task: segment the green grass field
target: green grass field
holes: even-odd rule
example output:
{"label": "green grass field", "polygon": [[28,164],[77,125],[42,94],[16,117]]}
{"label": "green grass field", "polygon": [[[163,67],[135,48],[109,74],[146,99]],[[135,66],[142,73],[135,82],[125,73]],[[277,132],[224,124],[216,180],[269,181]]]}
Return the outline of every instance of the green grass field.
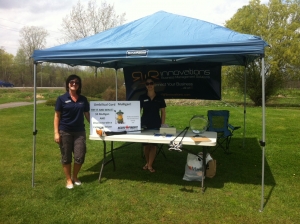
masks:
{"label": "green grass field", "polygon": [[[299,162],[300,156],[299,125],[300,113],[295,101],[291,107],[266,107],[265,185],[264,190],[264,210],[261,212],[262,148],[258,145],[262,135],[262,109],[249,106],[246,114],[245,139],[243,139],[244,121],[244,108],[230,99],[217,103],[193,105],[183,105],[169,104],[167,108],[167,123],[181,129],[187,126],[190,118],[196,114],[205,115],[208,109],[230,109],[230,124],[243,126],[235,132],[230,147],[232,153],[228,155],[219,149],[211,155],[217,162],[217,173],[214,178],[205,180],[206,191],[201,193],[201,182],[188,182],[182,180],[187,156],[186,152],[168,151],[167,145],[164,149],[167,159],[160,154],[156,158],[154,166],[156,173],[141,170],[145,162],[141,156],[141,144],[135,144],[115,152],[116,172],[111,163],[105,167],[102,176],[102,183],[99,185],[98,179],[101,162],[103,157],[102,142],[87,140],[88,155],[79,176],[83,185],[68,191],[65,187],[65,181],[60,162],[59,150],[53,139],[53,124],[54,108],[41,104],[37,105],[37,123],[35,177],[35,188],[31,186],[32,174],[33,142],[33,105],[0,110],[1,137],[0,156],[0,223],[6,224],[27,223],[192,223],[299,223],[300,219],[300,183]],[[198,147],[189,147],[190,150],[199,151]],[[287,105],[287,101],[277,103]],[[87,123],[87,134],[90,128]]]}

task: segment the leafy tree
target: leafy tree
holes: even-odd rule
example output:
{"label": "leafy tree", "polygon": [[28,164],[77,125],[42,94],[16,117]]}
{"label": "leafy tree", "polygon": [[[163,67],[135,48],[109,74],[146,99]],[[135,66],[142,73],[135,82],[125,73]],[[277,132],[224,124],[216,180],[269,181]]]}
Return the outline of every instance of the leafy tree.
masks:
{"label": "leafy tree", "polygon": [[[20,37],[21,37],[19,41],[20,45],[20,47],[18,51],[19,57],[23,58],[19,60],[24,60],[24,65],[27,64],[28,66],[26,72],[24,70],[24,80],[27,80],[26,75],[31,80],[32,80],[33,68],[33,61],[31,57],[33,53],[34,50],[41,49],[45,48],[46,42],[46,37],[48,36],[48,32],[43,28],[42,27],[30,26],[24,26],[20,31]],[[32,84],[34,83],[30,82],[30,86],[34,85]],[[23,57],[25,56],[25,60]]]}
{"label": "leafy tree", "polygon": [[15,85],[18,86],[30,86],[32,82],[32,81],[29,77],[28,72],[29,62],[28,58],[25,53],[24,50],[20,49],[19,49],[14,59],[15,69],[15,70],[17,77],[20,77],[16,80],[15,81]]}
{"label": "leafy tree", "polygon": [[62,31],[64,35],[64,41],[66,42],[73,41],[90,36],[108,29],[122,24],[125,22],[125,13],[118,15],[115,12],[114,6],[106,3],[105,1],[101,3],[101,7],[98,7],[96,1],[94,0],[89,1],[86,8],[81,4],[79,0],[77,5],[73,6],[70,14],[63,18],[62,27]]}
{"label": "leafy tree", "polygon": [[46,37],[48,36],[48,32],[43,28],[42,27],[30,26],[31,27],[25,26],[20,31],[20,37],[21,37],[19,41],[20,45],[20,49],[24,51],[25,54],[29,59],[33,53],[34,50],[41,49],[45,48],[46,42]]}
{"label": "leafy tree", "polygon": [[[265,70],[266,84],[265,88],[266,92],[266,101],[279,90],[287,80],[289,80],[299,76],[300,61],[298,56],[300,53],[300,0],[288,0],[284,1],[278,0],[270,0],[268,5],[260,4],[260,0],[251,0],[248,5],[238,10],[236,14],[228,21],[226,21],[226,27],[242,33],[247,33],[260,36],[271,46],[266,48],[265,65]],[[248,95],[254,101],[255,105],[261,105],[261,96],[259,99],[259,94],[261,94],[260,85],[256,85],[262,82],[257,79],[259,77],[260,65],[257,61],[247,65],[247,89],[249,90]],[[241,76],[240,68],[233,67],[225,69],[231,84],[235,83],[241,91],[244,87],[244,82],[240,82]],[[252,79],[252,76],[258,76]]]}
{"label": "leafy tree", "polygon": [[[106,1],[102,2],[99,8],[95,0],[89,1],[86,8],[81,4],[79,0],[77,5],[73,6],[69,16],[68,14],[63,20],[62,25],[62,31],[64,35],[64,42],[74,41],[83,38],[90,36],[122,24],[125,22],[125,13],[118,15],[115,12],[114,5],[108,4],[107,5]],[[97,77],[97,67],[94,71],[94,76]]]}
{"label": "leafy tree", "polygon": [[0,79],[6,81],[11,81],[13,69],[13,55],[8,53],[1,47],[0,50]]}

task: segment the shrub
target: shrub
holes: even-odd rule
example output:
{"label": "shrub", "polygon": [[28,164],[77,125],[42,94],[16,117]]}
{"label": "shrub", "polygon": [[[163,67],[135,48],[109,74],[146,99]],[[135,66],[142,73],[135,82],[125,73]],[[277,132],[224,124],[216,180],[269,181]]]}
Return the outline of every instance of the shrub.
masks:
{"label": "shrub", "polygon": [[[110,87],[106,89],[102,95],[102,99],[106,101],[115,101],[116,99],[116,92],[115,88],[112,88]],[[125,101],[126,99],[126,90],[124,86],[121,86],[118,90],[118,101]]]}
{"label": "shrub", "polygon": [[[106,89],[115,89],[116,84],[115,77],[114,75],[110,74],[103,74],[102,76],[98,77],[89,77],[84,79],[83,82],[82,90],[82,94],[88,97],[101,98],[103,98],[102,94],[106,91],[110,91]],[[120,76],[118,76],[117,83],[118,86],[122,86],[124,82],[124,78]]]}
{"label": "shrub", "polygon": [[48,99],[45,103],[45,105],[50,106],[55,106],[56,102],[56,99]]}
{"label": "shrub", "polygon": [[[239,92],[243,94],[245,90],[245,74],[246,76],[246,93],[250,100],[251,99],[255,106],[262,106],[262,87],[261,68],[261,64],[256,62],[250,62],[245,71],[245,68],[240,66],[235,66],[226,69],[226,71],[229,84],[232,88],[236,86]],[[267,69],[265,72],[265,100],[267,103],[269,99],[276,94],[278,90],[282,87],[283,83],[283,78],[279,75],[269,73]]]}

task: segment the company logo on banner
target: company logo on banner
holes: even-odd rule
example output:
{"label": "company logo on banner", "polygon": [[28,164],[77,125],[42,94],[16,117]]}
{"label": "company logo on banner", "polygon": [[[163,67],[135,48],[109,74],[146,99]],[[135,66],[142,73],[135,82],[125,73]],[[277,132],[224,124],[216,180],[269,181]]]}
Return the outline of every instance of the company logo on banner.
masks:
{"label": "company logo on banner", "polygon": [[221,63],[190,63],[186,64],[158,65],[145,66],[125,67],[124,72],[126,88],[126,100],[137,100],[141,94],[145,93],[146,90],[145,85],[146,78],[151,77],[155,82],[155,91],[161,94],[166,99],[196,99],[217,100],[221,99]]}

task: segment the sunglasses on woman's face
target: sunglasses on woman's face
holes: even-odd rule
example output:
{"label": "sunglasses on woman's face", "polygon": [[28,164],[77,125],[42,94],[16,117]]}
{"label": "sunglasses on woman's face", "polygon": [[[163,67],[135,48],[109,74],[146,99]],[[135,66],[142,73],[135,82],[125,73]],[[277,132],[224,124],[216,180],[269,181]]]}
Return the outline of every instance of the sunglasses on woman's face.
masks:
{"label": "sunglasses on woman's face", "polygon": [[155,84],[152,82],[146,82],[146,84],[145,82],[146,86]]}
{"label": "sunglasses on woman's face", "polygon": [[77,81],[70,81],[69,84],[73,85],[76,84],[74,85],[79,85],[79,82]]}

